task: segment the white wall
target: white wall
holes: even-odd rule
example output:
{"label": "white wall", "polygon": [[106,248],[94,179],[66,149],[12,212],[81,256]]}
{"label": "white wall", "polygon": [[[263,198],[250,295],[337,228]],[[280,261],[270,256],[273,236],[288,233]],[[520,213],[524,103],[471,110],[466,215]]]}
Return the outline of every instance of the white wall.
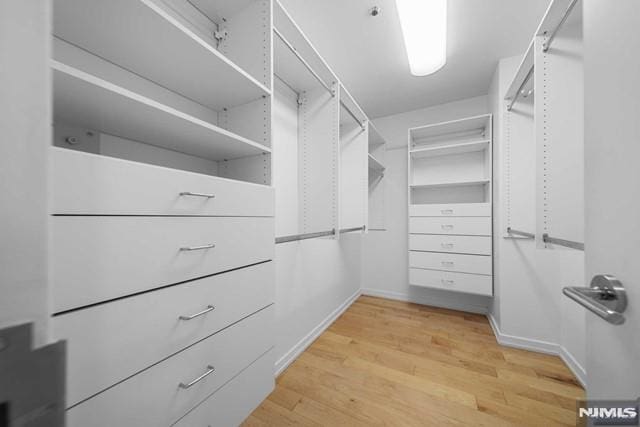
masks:
{"label": "white wall", "polygon": [[48,338],[47,237],[48,208],[47,201],[48,147],[51,139],[50,82],[48,63],[50,53],[50,1],[37,1],[8,0],[0,2],[0,125],[2,134],[0,144],[0,295],[0,327],[35,321],[35,345],[44,344]]}
{"label": "white wall", "polygon": [[489,112],[487,97],[482,96],[376,119],[374,123],[388,143],[385,159],[386,172],[383,179],[386,181],[385,224],[386,231],[370,231],[364,238],[363,285],[363,293],[433,305],[477,312],[487,312],[490,304],[490,298],[415,287],[408,284],[408,242],[407,220],[408,216],[407,185],[407,133],[409,128],[433,123],[482,114]]}
{"label": "white wall", "polygon": [[[362,239],[361,234],[343,234],[339,241],[329,238],[313,239],[276,245],[276,371],[280,372],[327,326],[332,322],[336,315],[350,303],[359,293],[361,279]],[[298,125],[296,95],[277,81],[273,107],[274,114],[273,133],[274,154],[273,183],[276,189],[276,236],[282,236],[298,233],[299,200],[298,159]]]}
{"label": "white wall", "polygon": [[[494,117],[494,175],[496,184],[494,188],[494,288],[496,292],[491,312],[492,320],[502,343],[543,351],[561,354],[581,380],[585,380],[584,365],[585,351],[584,310],[562,295],[561,287],[571,285],[581,285],[584,281],[584,252],[560,248],[550,249],[538,248],[533,240],[504,239],[507,226],[534,233],[536,229],[536,143],[533,97],[519,101],[511,112],[507,114],[503,98],[521,59],[521,55],[501,60],[489,90],[489,101]],[[541,96],[541,91],[534,96]]]}

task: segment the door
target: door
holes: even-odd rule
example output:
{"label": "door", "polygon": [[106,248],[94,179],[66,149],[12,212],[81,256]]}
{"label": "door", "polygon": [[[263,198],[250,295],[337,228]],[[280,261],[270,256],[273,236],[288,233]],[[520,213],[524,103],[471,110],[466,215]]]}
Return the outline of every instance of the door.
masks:
{"label": "door", "polygon": [[625,322],[621,325],[611,324],[592,314],[587,314],[587,395],[589,399],[637,399],[640,395],[640,70],[640,0],[586,0],[584,5],[585,123],[585,210],[586,214],[585,247],[586,276],[589,280],[596,274],[610,274],[617,277],[626,290],[628,303],[624,312]]}

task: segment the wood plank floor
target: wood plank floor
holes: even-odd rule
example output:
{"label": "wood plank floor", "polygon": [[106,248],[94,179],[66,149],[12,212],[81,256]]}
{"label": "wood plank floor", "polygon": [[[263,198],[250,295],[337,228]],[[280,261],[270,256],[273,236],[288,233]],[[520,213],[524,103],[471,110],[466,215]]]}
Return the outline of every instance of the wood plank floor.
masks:
{"label": "wood plank floor", "polygon": [[278,378],[275,390],[245,422],[243,426],[379,426],[426,426],[471,425],[475,426],[526,425],[536,426],[575,425],[575,400],[584,398],[584,391],[569,370],[558,357],[504,347],[498,344],[485,316],[370,297],[362,296],[333,324]]}

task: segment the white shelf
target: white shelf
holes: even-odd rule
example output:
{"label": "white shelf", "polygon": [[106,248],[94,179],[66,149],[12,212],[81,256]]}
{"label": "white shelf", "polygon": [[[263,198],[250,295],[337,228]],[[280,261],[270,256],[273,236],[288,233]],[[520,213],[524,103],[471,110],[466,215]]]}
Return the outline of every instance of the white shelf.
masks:
{"label": "white shelf", "polygon": [[480,141],[466,142],[460,143],[421,148],[410,151],[411,156],[416,159],[421,158],[425,158],[448,155],[459,154],[471,152],[483,151],[489,147],[490,141],[488,140],[484,140]]}
{"label": "white shelf", "polygon": [[468,140],[491,139],[490,115],[482,115],[473,117],[445,122],[418,127],[410,129],[411,147],[423,144],[460,140]]}
{"label": "white shelf", "polygon": [[[508,89],[505,95],[505,100],[510,100],[514,98],[517,92],[534,67],[534,40],[532,40],[528,47]],[[533,78],[530,78],[527,85],[532,88],[533,82]],[[527,91],[527,88],[523,86],[523,90]]]}
{"label": "white shelf", "polygon": [[455,181],[437,182],[421,184],[410,185],[410,189],[416,189],[439,188],[446,187],[463,186],[467,186],[484,185],[490,183],[490,179],[483,179],[481,180],[475,180]]}
{"label": "white shelf", "polygon": [[269,148],[228,131],[91,75],[56,61],[52,61],[54,97],[54,121],[65,123],[129,139],[212,160],[220,160],[244,157],[270,152]]}
{"label": "white shelf", "polygon": [[369,125],[369,149],[375,148],[381,145],[384,145],[386,142],[378,130],[373,123],[370,120]]}
{"label": "white shelf", "polygon": [[80,47],[186,97],[215,110],[242,105],[270,94],[270,90],[220,53],[204,38],[198,35],[185,20],[159,6],[159,3],[149,0],[56,0],[53,5],[53,20],[54,34],[61,39]]}
{"label": "white shelf", "polygon": [[376,159],[373,155],[369,154],[368,155],[368,165],[369,169],[373,170],[379,173],[382,173],[386,169],[384,165]]}

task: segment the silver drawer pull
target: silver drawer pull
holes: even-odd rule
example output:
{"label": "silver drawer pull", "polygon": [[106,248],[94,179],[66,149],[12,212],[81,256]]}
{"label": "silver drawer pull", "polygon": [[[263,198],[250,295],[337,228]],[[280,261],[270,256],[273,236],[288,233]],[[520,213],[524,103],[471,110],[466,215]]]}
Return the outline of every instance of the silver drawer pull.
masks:
{"label": "silver drawer pull", "polygon": [[441,247],[446,249],[450,249],[454,247],[454,244],[452,243],[441,243]]}
{"label": "silver drawer pull", "polygon": [[211,194],[202,193],[188,192],[182,192],[178,194],[181,196],[186,196],[201,197],[209,199],[211,198],[215,198],[215,195]]}
{"label": "silver drawer pull", "polygon": [[211,305],[208,305],[206,309],[192,315],[188,316],[179,316],[180,321],[181,320],[191,320],[195,318],[203,315],[215,309],[215,307]]}
{"label": "silver drawer pull", "polygon": [[186,384],[185,383],[181,383],[180,382],[179,387],[183,389],[187,389],[191,387],[205,378],[211,374],[215,371],[214,367],[210,365],[207,366],[207,371],[203,374],[190,382]]}
{"label": "silver drawer pull", "polygon": [[441,213],[445,215],[448,215],[453,214],[453,209],[443,209],[445,210],[441,210]]}
{"label": "silver drawer pull", "polygon": [[455,283],[454,280],[441,279],[441,283],[444,285],[453,285]]}
{"label": "silver drawer pull", "polygon": [[443,261],[440,263],[444,266],[454,266],[454,262],[450,261]]}
{"label": "silver drawer pull", "polygon": [[454,225],[450,224],[442,224],[441,227],[441,229],[446,230],[450,230],[454,228]]}
{"label": "silver drawer pull", "polygon": [[210,249],[215,248],[215,244],[207,244],[207,245],[188,247],[182,247],[181,246],[180,251],[193,251]]}

